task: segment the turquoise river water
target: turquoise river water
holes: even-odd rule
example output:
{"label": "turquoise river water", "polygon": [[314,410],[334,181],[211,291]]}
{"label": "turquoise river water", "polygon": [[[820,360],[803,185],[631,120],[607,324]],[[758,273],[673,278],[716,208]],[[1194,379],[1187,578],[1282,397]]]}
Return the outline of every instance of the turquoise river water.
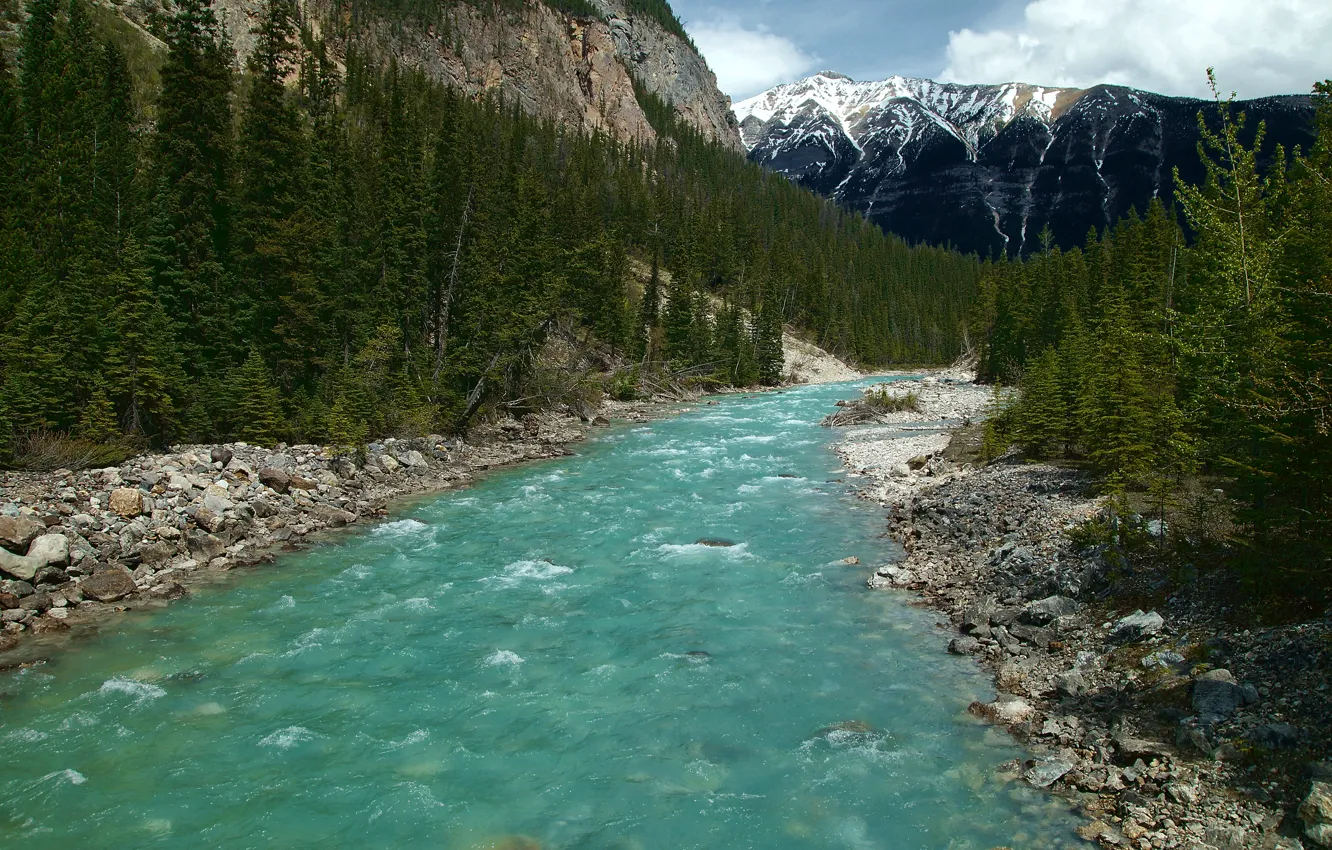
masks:
{"label": "turquoise river water", "polygon": [[[864,589],[868,568],[838,564],[852,554],[871,566],[899,555],[879,534],[882,514],[852,498],[820,419],[856,385],[841,384],[736,399],[647,426],[608,428],[571,458],[497,473],[474,488],[418,502],[397,519],[250,573],[156,613],[135,614],[30,669],[0,675],[0,846],[32,848],[606,848],[883,848],[1074,847],[1073,818],[1057,801],[996,777],[995,767],[1022,754],[1005,736],[968,720],[964,708],[990,688],[972,661],[947,656],[935,616],[907,605],[906,596]],[[734,541],[730,549],[697,545],[703,537]]]}

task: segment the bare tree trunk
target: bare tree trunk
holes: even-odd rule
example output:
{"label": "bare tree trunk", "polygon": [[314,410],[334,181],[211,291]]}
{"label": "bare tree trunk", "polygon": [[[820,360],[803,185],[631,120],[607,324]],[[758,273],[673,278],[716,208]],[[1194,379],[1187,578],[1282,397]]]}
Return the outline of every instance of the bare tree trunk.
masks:
{"label": "bare tree trunk", "polygon": [[457,235],[447,289],[442,295],[439,313],[439,325],[436,335],[435,366],[432,379],[438,381],[443,366],[446,349],[451,305],[456,293],[462,246],[473,205],[475,190],[475,183],[470,188]]}

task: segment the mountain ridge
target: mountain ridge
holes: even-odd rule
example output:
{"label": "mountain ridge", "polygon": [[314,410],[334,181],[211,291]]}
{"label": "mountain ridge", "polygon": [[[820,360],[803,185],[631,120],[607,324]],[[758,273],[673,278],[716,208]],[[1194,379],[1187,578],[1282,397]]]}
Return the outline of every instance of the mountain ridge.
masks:
{"label": "mountain ridge", "polygon": [[[1026,254],[1040,246],[1036,236],[1048,226],[1060,247],[1080,246],[1090,228],[1104,229],[1133,209],[1142,210],[1152,199],[1172,197],[1174,169],[1192,183],[1202,177],[1196,154],[1199,111],[1215,116],[1217,105],[1211,101],[1167,96],[1122,86],[1098,85],[1083,89],[1013,82],[987,85],[948,83],[901,76],[861,83],[837,72],[823,72],[740,101],[734,108],[749,158],[864,215],[890,231],[912,241],[951,245],[984,256]],[[1269,147],[1306,145],[1313,140],[1313,108],[1309,97],[1293,95],[1241,101],[1235,108],[1250,115],[1249,136],[1260,119],[1268,124]]]}

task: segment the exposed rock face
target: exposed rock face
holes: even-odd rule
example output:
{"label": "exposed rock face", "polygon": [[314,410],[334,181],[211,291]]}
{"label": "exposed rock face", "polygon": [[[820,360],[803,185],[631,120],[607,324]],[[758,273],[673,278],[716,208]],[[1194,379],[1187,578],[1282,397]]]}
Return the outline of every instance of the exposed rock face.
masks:
{"label": "exposed rock face", "polygon": [[[303,22],[329,39],[332,55],[341,60],[350,46],[380,60],[396,59],[401,67],[418,68],[472,96],[493,92],[528,111],[575,127],[607,131],[623,139],[652,140],[656,135],[637,99],[632,78],[675,107],[677,116],[733,150],[743,150],[729,99],[718,90],[715,77],[695,48],[648,16],[630,14],[622,0],[593,0],[600,18],[578,18],[531,0],[519,11],[485,14],[467,3],[443,3],[437,13],[416,16],[379,10],[372,4],[359,4],[350,20],[344,5],[326,0],[300,0]],[[260,0],[214,0],[242,63],[254,46],[255,37],[250,31],[262,6]],[[123,15],[139,24],[145,23],[148,3],[115,2]]]}
{"label": "exposed rock face", "polygon": [[[1172,197],[1174,167],[1187,182],[1198,183],[1204,174],[1197,153],[1199,110],[1215,117],[1216,106],[1205,100],[1167,97],[1125,87],[1100,85],[1084,91],[1017,84],[959,85],[900,77],[874,83],[859,83],[829,71],[774,89],[736,105],[749,158],[839,202],[909,240],[952,245],[987,256],[1026,253],[1041,249],[1040,234],[1048,224],[1056,243],[1066,248],[1082,244],[1090,227],[1106,228],[1135,208],[1142,211],[1151,199]],[[1267,123],[1267,155],[1278,145],[1309,147],[1313,139],[1313,107],[1309,97],[1291,95],[1236,103],[1234,111],[1247,113],[1250,136],[1261,120]]]}

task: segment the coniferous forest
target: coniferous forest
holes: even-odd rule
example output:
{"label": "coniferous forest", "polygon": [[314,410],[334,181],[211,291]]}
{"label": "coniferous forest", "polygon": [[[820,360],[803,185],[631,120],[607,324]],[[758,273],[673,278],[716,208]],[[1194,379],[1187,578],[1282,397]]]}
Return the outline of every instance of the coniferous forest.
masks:
{"label": "coniferous forest", "polygon": [[286,0],[269,1],[254,28],[258,45],[242,69],[208,0],[178,0],[162,25],[168,52],[153,73],[132,73],[133,46],[99,21],[87,0],[31,0],[16,51],[0,67],[0,441],[11,464],[35,434],[111,445],[223,440],[357,443],[377,436],[459,430],[486,407],[527,396],[538,353],[556,336],[599,350],[617,375],[607,384],[628,395],[644,373],[666,373],[718,384],[776,383],[782,376],[781,334],[784,324],[842,355],[868,363],[943,361],[961,353],[980,269],[976,260],[938,249],[910,247],[700,136],[646,90],[638,95],[659,136],[651,144],[568,130],[499,101],[469,99],[413,70],[375,64],[353,53],[334,60]]}
{"label": "coniferous forest", "polygon": [[[1332,577],[1332,162],[1332,82],[1314,87],[1320,103],[1318,143],[1309,151],[1264,150],[1261,128],[1252,146],[1240,143],[1246,118],[1223,105],[1221,124],[1205,128],[1200,151],[1208,174],[1202,186],[1177,185],[1175,211],[1158,204],[1104,233],[1090,233],[1085,251],[1047,250],[1025,262],[986,264],[977,332],[984,339],[981,372],[991,380],[1020,385],[1020,394],[991,420],[987,439],[992,455],[1015,443],[1030,457],[1074,460],[1103,476],[1108,490],[1156,517],[1183,525],[1190,547],[1222,542],[1235,546],[1241,561],[1307,589]],[[1263,172],[1259,152],[1275,154],[1276,164]],[[1220,519],[1214,510],[1218,492],[1228,497]]]}

